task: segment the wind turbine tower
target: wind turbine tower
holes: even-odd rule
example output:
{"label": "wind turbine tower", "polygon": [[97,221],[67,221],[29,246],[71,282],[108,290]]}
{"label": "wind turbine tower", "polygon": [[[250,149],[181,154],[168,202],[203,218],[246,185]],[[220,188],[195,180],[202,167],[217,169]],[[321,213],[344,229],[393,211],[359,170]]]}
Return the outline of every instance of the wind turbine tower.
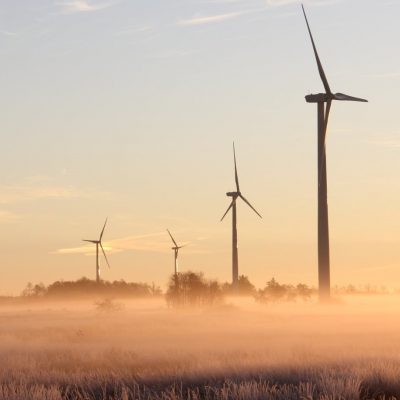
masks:
{"label": "wind turbine tower", "polygon": [[226,193],[226,195],[232,199],[230,205],[221,219],[221,221],[224,219],[228,212],[232,209],[232,286],[237,287],[239,275],[238,249],[237,232],[237,216],[236,199],[241,198],[261,219],[262,217],[256,210],[242,194],[240,190],[237,168],[235,149],[235,146],[233,142],[234,167],[236,187],[236,191]]}
{"label": "wind turbine tower", "polygon": [[367,102],[367,100],[350,96],[340,93],[332,93],[320,60],[303,5],[302,9],[311,41],[320,77],[326,93],[312,94],[305,96],[306,102],[317,104],[318,126],[318,266],[319,294],[320,300],[328,300],[330,297],[330,262],[329,239],[328,211],[327,194],[326,142],[326,137],[328,122],[331,106],[333,100],[342,101]]}
{"label": "wind turbine tower", "polygon": [[95,244],[96,246],[96,282],[99,283],[100,281],[100,275],[99,254],[99,246],[101,249],[107,264],[109,268],[111,268],[110,267],[106,254],[102,245],[102,239],[107,222],[107,219],[106,219],[98,240],[89,240],[83,239],[83,241]]}
{"label": "wind turbine tower", "polygon": [[174,247],[172,247],[172,250],[174,250],[174,273],[175,277],[177,276],[178,272],[178,258],[179,250],[184,247],[186,246],[184,245],[179,247],[172,235],[168,229],[167,230],[167,231],[174,245]]}

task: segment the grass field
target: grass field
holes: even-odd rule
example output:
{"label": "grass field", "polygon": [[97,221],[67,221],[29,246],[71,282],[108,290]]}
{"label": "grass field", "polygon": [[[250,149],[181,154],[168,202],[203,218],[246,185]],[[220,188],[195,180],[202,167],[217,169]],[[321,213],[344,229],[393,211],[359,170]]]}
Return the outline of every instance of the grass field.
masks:
{"label": "grass field", "polygon": [[276,305],[256,305],[252,299],[231,299],[221,306],[207,309],[179,310],[167,309],[163,300],[133,301],[124,303],[118,311],[102,312],[91,301],[20,304],[16,306],[0,305],[0,399],[213,399],[391,399],[400,398],[400,295],[365,296],[345,297],[331,305],[323,306],[311,303],[295,303]]}

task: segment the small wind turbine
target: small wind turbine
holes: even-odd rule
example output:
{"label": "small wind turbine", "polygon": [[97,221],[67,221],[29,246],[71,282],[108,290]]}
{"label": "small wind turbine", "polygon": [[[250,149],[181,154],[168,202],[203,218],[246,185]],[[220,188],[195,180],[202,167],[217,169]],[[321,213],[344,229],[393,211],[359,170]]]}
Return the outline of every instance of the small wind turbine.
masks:
{"label": "small wind turbine", "polygon": [[167,231],[174,245],[175,246],[170,249],[174,250],[174,273],[175,277],[177,276],[178,272],[178,259],[179,249],[180,249],[186,246],[185,245],[181,246],[177,246],[179,245],[177,244],[169,230],[167,228]]}
{"label": "small wind turbine", "polygon": [[221,219],[221,221],[224,219],[228,212],[232,209],[232,284],[235,288],[237,286],[239,274],[238,271],[238,257],[237,234],[237,220],[236,201],[239,196],[261,219],[262,217],[243,195],[241,194],[239,184],[236,161],[235,146],[233,142],[234,165],[235,173],[236,191],[226,193],[227,196],[232,198],[230,205]]}
{"label": "small wind turbine", "polygon": [[89,240],[83,239],[83,241],[91,243],[96,244],[96,282],[98,283],[100,280],[100,276],[99,255],[99,246],[101,249],[107,264],[109,268],[111,268],[110,267],[106,254],[102,245],[102,239],[103,235],[107,222],[107,217],[106,219],[98,240]]}
{"label": "small wind turbine", "polygon": [[317,103],[318,109],[318,263],[319,285],[319,293],[320,299],[329,299],[330,295],[330,267],[329,244],[328,210],[327,197],[327,183],[326,154],[325,143],[329,116],[331,105],[333,100],[344,101],[367,102],[367,100],[350,96],[340,93],[332,93],[320,60],[303,5],[301,5],[307,26],[320,76],[326,93],[312,94],[305,96],[306,102],[311,103]]}

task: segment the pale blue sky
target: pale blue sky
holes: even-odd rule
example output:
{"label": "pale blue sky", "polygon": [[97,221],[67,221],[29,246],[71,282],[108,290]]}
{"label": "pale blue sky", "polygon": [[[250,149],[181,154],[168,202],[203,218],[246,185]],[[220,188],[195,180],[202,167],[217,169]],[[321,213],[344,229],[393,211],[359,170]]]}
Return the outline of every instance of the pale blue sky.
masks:
{"label": "pale blue sky", "polygon": [[[224,193],[234,188],[231,147],[235,139],[242,190],[265,218],[260,222],[242,203],[238,209],[240,270],[260,286],[273,275],[281,281],[316,283],[316,108],[306,103],[303,95],[322,90],[299,2],[295,1],[188,0],[52,1],[4,0],[0,8],[1,107],[0,130],[3,140],[0,149],[1,198],[0,210],[2,254],[0,293],[18,292],[29,280],[46,282],[94,275],[94,258],[80,254],[80,238],[97,234],[107,214],[111,221],[104,238],[122,251],[110,255],[112,270],[103,270],[103,278],[152,281],[163,285],[172,269],[172,254],[165,228],[169,227],[179,240],[192,243],[181,255],[181,269],[203,270],[207,276],[230,280],[230,220],[218,223],[229,202]],[[322,62],[333,90],[370,99],[368,104],[333,104],[328,139],[328,172],[333,284],[377,282],[400,287],[400,189],[400,135],[397,118],[400,83],[400,54],[398,50],[400,1],[373,0],[311,1],[304,2]],[[58,254],[58,249],[75,249],[78,254]]]}

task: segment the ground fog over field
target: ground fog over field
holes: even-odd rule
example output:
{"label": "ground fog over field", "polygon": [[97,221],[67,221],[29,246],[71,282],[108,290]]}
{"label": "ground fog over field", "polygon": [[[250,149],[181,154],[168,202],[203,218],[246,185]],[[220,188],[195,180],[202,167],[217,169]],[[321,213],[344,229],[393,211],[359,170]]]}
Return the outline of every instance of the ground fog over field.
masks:
{"label": "ground fog over field", "polygon": [[280,304],[258,304],[249,298],[227,299],[223,305],[199,309],[168,309],[163,299],[115,301],[112,307],[105,307],[88,300],[77,302],[35,302],[0,306],[0,399],[267,399],[341,399],[400,398],[400,295],[376,295],[372,296],[345,296],[328,305],[319,305],[312,301]]}

